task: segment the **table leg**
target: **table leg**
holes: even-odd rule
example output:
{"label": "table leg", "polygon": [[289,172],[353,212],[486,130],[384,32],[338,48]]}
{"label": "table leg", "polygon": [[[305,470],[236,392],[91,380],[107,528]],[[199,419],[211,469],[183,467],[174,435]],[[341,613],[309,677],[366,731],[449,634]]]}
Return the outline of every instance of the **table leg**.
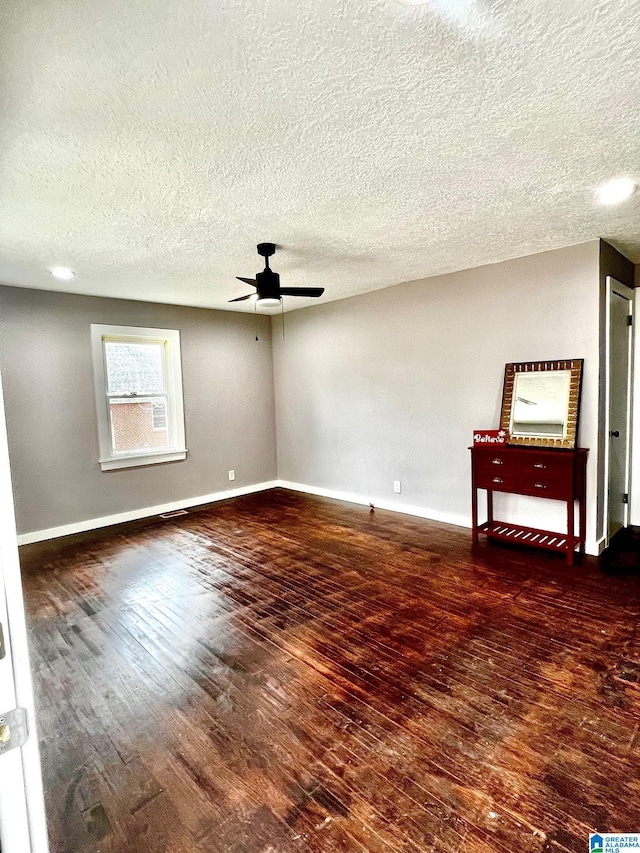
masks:
{"label": "table leg", "polygon": [[574,521],[575,508],[574,501],[572,500],[567,502],[567,542],[568,546],[567,555],[567,565],[572,566],[574,562],[574,558],[575,536],[574,531],[575,519]]}
{"label": "table leg", "polygon": [[580,535],[581,541],[579,550],[581,555],[585,555],[586,529],[586,502],[583,496],[579,503],[579,513]]}
{"label": "table leg", "polygon": [[478,541],[478,509],[477,490],[474,481],[472,484],[472,541],[475,545]]}

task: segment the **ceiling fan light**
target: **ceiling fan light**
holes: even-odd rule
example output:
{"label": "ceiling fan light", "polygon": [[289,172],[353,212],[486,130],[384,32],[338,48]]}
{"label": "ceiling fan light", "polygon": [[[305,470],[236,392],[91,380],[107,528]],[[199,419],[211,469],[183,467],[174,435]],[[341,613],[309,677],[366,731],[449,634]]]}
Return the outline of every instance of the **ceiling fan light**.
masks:
{"label": "ceiling fan light", "polygon": [[60,280],[71,280],[76,277],[76,272],[69,268],[65,266],[55,266],[50,269],[50,274],[54,277]]}
{"label": "ceiling fan light", "polygon": [[271,308],[280,307],[281,297],[261,297],[263,298],[258,298],[257,303],[260,307]]}

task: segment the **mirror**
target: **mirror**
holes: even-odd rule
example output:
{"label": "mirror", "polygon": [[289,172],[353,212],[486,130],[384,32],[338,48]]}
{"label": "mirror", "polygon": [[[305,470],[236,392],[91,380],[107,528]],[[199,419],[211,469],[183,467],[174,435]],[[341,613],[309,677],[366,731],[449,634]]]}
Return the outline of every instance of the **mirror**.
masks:
{"label": "mirror", "polygon": [[515,363],[506,364],[500,428],[508,431],[510,444],[567,448],[572,448],[576,446],[583,359],[567,361]]}
{"label": "mirror", "polygon": [[514,401],[509,432],[516,435],[565,437],[566,431],[567,405],[570,383],[570,370],[553,372],[543,371],[536,373],[517,373],[514,382]]}

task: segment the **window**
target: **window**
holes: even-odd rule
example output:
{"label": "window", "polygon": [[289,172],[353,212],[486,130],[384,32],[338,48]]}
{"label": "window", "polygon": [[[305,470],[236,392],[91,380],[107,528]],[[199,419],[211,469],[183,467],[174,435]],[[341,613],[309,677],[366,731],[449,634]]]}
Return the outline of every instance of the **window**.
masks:
{"label": "window", "polygon": [[133,328],[92,324],[91,328],[101,464],[102,470],[109,470],[186,459],[181,373],[179,331],[172,330]]}

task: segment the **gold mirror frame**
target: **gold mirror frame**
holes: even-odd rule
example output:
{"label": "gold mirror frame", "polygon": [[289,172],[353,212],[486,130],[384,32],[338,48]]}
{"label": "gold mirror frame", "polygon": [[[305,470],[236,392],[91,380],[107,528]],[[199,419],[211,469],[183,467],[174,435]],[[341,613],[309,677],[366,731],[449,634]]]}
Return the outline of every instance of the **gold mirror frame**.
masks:
{"label": "gold mirror frame", "polygon": [[[583,359],[572,359],[574,360],[515,363],[506,364],[505,369],[500,427],[509,433],[508,443],[512,445],[574,449],[577,441],[583,364]],[[566,425],[566,435],[560,439],[550,436],[540,436],[510,435],[515,378],[517,374],[522,373],[554,371],[570,369],[570,381]]]}

